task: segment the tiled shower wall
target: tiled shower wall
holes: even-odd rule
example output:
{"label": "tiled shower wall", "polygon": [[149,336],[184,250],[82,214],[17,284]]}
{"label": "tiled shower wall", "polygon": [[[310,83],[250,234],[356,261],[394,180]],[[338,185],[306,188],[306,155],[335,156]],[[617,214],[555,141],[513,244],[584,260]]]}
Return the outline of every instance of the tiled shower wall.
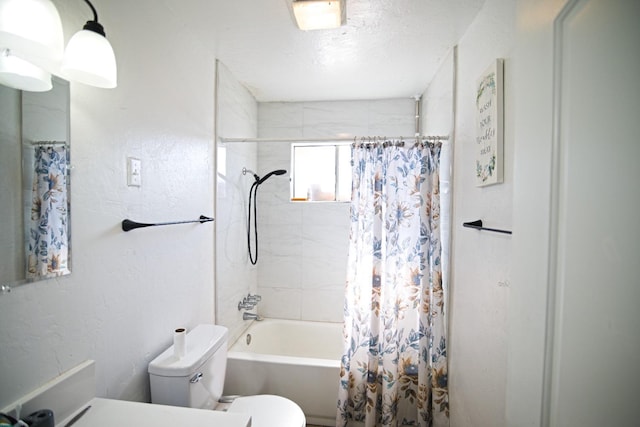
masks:
{"label": "tiled shower wall", "polygon": [[[343,319],[343,302],[349,235],[349,204],[328,202],[290,202],[289,174],[272,177],[261,186],[258,193],[259,245],[258,276],[258,293],[264,296],[258,310],[262,316],[279,318],[339,322]],[[415,129],[415,102],[411,99],[394,99],[390,100],[279,103],[258,103],[258,136],[265,139],[379,136],[412,136]],[[263,175],[275,169],[291,169],[291,142],[258,142],[258,175]]]}
{"label": "tiled shower wall", "polygon": [[[223,64],[218,64],[218,114],[217,133],[219,137],[251,138],[256,136],[276,142],[218,142],[217,152],[218,160],[216,208],[216,322],[230,328],[230,343],[237,338],[248,324],[237,309],[238,302],[249,292],[263,295],[256,311],[262,316],[290,319],[341,322],[349,235],[349,204],[325,202],[290,202],[291,142],[276,139],[370,136],[412,136],[415,130],[415,104],[413,99],[359,101],[258,103]],[[258,220],[258,263],[255,267],[248,262],[246,229],[248,193],[253,177],[241,174],[244,166],[263,176],[274,169],[286,169],[286,175],[272,177],[259,187],[257,200]]]}

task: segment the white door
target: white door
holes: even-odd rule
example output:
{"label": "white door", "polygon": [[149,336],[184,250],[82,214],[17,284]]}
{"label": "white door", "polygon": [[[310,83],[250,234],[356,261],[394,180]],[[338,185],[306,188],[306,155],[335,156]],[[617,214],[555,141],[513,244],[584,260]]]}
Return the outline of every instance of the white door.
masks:
{"label": "white door", "polygon": [[515,109],[513,277],[509,301],[509,348],[507,384],[506,422],[509,427],[568,426],[640,426],[640,0],[518,0],[518,38],[515,65]]}
{"label": "white door", "polygon": [[554,158],[556,174],[552,181],[550,278],[555,295],[554,303],[555,323],[552,329],[552,365],[548,395],[548,420],[550,426],[640,426],[640,0],[579,0],[569,2],[556,19],[554,27],[554,143],[557,148]]}

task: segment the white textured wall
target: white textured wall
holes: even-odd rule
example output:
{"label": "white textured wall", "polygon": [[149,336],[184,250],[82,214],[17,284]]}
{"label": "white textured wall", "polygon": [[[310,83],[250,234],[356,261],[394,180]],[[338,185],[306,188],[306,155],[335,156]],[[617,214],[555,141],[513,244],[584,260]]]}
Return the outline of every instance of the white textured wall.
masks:
{"label": "white textured wall", "polygon": [[[216,323],[229,327],[229,342],[233,342],[250,323],[242,320],[242,312],[237,309],[238,303],[251,292],[255,294],[257,290],[257,268],[249,263],[246,238],[247,220],[248,192],[254,180],[252,174],[242,175],[243,166],[257,172],[257,143],[226,143],[218,142],[218,153],[219,159],[217,177],[216,214]],[[221,137],[241,137],[248,138],[257,136],[257,102],[245,87],[237,81],[224,64],[218,62],[217,121],[217,134]],[[221,169],[224,162],[226,171]]]}
{"label": "white textured wall", "polygon": [[[349,229],[349,203],[290,203],[289,181],[276,175],[264,183],[258,193],[260,256],[258,264],[258,291],[264,297],[258,309],[264,316],[293,319],[342,322],[343,318],[344,291]],[[369,136],[411,136],[414,131],[414,101],[410,99],[393,99],[391,100],[281,103],[259,103],[258,136],[266,138]],[[291,170],[290,142],[261,142],[258,146],[258,167],[261,174],[277,169]]]}
{"label": "white textured wall", "polygon": [[[214,59],[203,57],[200,46],[162,3],[149,0],[135,1],[116,0],[96,5],[118,60],[119,80],[117,89],[106,90],[71,84],[71,102],[73,271],[71,276],[25,285],[0,298],[0,408],[85,359],[96,359],[97,396],[137,400],[149,399],[147,363],[171,343],[171,331],[180,324],[190,328],[199,323],[213,321],[213,227],[211,223],[150,228],[123,233],[119,225],[124,218],[150,222],[197,218],[200,214],[213,215]],[[90,15],[85,4],[68,0],[55,0],[64,22],[66,38],[81,28]],[[142,159],[142,188],[126,187],[126,156]]]}
{"label": "white textured wall", "polygon": [[[450,135],[454,129],[454,112],[455,58],[456,54],[454,48],[452,48],[441,64],[438,71],[422,96],[421,130],[423,135]],[[453,140],[448,141],[451,144]]]}
{"label": "white textured wall", "polygon": [[[453,75],[453,56],[447,58],[425,94],[425,132],[441,133],[452,127],[451,102],[456,101],[453,179],[452,259],[450,294],[449,380],[450,392],[451,425],[456,427],[475,426],[505,426],[508,303],[511,259],[511,237],[463,228],[462,222],[482,219],[487,226],[510,229],[512,225],[513,173],[513,120],[514,82],[512,54],[515,31],[515,2],[508,0],[488,0],[459,43],[456,90],[452,91]],[[505,58],[505,140],[504,183],[483,188],[475,187],[475,88],[477,79],[496,58]]]}
{"label": "white textured wall", "polygon": [[441,236],[442,242],[450,242],[442,245],[442,261],[443,283],[450,283],[451,271],[451,249],[453,181],[452,177],[453,169],[454,125],[455,93],[455,78],[456,54],[457,48],[452,48],[441,64],[437,73],[422,96],[421,129],[422,135],[433,136],[448,136],[449,139],[442,142],[440,164],[441,222]]}

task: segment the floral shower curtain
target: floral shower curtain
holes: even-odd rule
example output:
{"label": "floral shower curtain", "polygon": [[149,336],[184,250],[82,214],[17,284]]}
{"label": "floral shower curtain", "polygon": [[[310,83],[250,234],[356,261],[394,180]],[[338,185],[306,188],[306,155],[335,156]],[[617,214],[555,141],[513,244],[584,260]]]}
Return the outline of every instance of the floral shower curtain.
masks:
{"label": "floral shower curtain", "polygon": [[441,262],[439,173],[441,143],[388,141],[383,144],[357,144],[352,149],[353,192],[351,206],[350,243],[344,317],[344,353],[342,358],[337,420],[337,426],[449,426],[447,375],[445,297],[443,290]]}
{"label": "floral shower curtain", "polygon": [[40,143],[34,147],[34,164],[30,223],[28,228],[27,257],[27,278],[31,279],[59,276],[70,273],[68,262],[69,255],[68,216],[68,188],[67,184],[68,156],[68,150],[66,145],[59,143]]}

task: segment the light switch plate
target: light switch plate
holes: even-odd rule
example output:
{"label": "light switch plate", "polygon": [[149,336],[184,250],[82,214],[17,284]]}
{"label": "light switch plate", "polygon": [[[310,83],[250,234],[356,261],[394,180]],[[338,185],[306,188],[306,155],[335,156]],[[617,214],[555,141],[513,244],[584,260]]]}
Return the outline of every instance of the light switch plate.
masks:
{"label": "light switch plate", "polygon": [[132,186],[141,187],[141,160],[133,157],[127,157],[127,182],[128,186]]}

